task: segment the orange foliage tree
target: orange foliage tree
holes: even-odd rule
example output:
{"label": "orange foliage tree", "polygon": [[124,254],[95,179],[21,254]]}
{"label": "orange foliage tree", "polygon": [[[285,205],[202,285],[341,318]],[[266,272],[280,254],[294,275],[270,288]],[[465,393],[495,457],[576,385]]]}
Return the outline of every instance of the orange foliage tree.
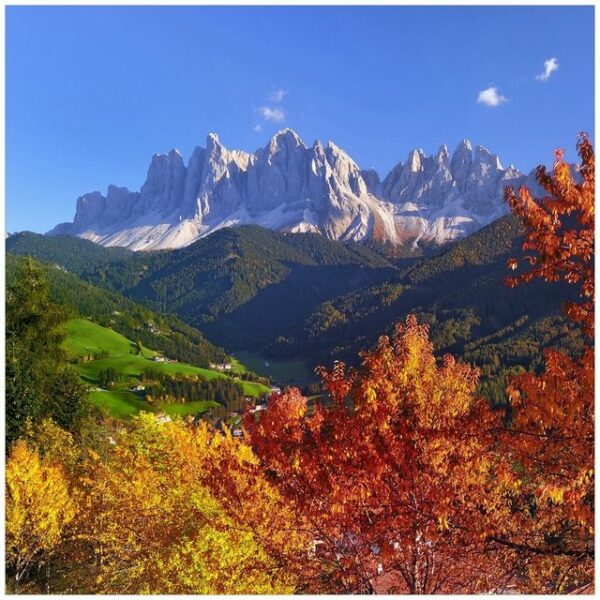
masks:
{"label": "orange foliage tree", "polygon": [[245,414],[244,427],[267,473],[306,521],[315,545],[304,577],[307,591],[329,592],[448,593],[502,590],[511,576],[497,553],[488,552],[484,542],[489,532],[487,514],[497,519],[507,518],[508,508],[499,490],[498,481],[511,485],[511,473],[496,450],[492,432],[500,427],[498,416],[488,409],[485,400],[474,396],[479,372],[447,355],[438,366],[428,336],[428,329],[411,315],[404,324],[397,325],[394,342],[383,336],[374,350],[362,353],[362,368],[348,370],[339,361],[331,371],[320,371],[330,398],[330,405],[317,404],[311,415],[307,402],[296,389],[271,397],[269,407],[256,422],[252,414]]}
{"label": "orange foliage tree", "polygon": [[[589,335],[593,337],[594,317],[594,270],[593,266],[594,242],[595,161],[593,148],[587,134],[581,134],[577,147],[581,162],[577,170],[579,182],[574,177],[570,165],[564,161],[563,151],[556,149],[553,172],[549,173],[543,165],[536,169],[536,180],[548,194],[540,199],[534,199],[529,189],[522,186],[517,193],[510,187],[505,188],[505,198],[513,213],[519,217],[525,228],[525,237],[522,247],[524,255],[522,260],[532,267],[517,276],[507,278],[506,283],[513,287],[540,277],[549,282],[563,281],[580,286],[581,303],[566,303],[565,312],[569,318],[581,324]],[[512,257],[507,265],[514,270],[518,268],[519,260]]]}
{"label": "orange foliage tree", "polygon": [[[509,381],[508,391],[513,421],[503,436],[506,453],[517,466],[522,487],[513,499],[512,517],[490,541],[517,550],[529,578],[525,589],[544,592],[590,591],[593,580],[594,536],[594,347],[591,339],[580,357],[573,358],[550,348],[545,351],[545,369],[541,374],[523,373]],[[575,177],[560,151],[556,152],[553,174],[549,174],[543,166],[538,168],[536,177],[548,196],[535,200],[528,189],[523,187],[516,193],[508,187],[504,194],[512,210],[523,222],[525,229],[523,250],[529,269],[506,280],[511,287],[540,277],[547,281],[564,281],[579,286],[581,301],[566,304],[565,312],[570,320],[580,325],[590,337],[594,333],[594,153],[588,137],[582,133],[577,147],[582,162]],[[514,258],[509,261],[509,268],[516,269],[520,262]]]}

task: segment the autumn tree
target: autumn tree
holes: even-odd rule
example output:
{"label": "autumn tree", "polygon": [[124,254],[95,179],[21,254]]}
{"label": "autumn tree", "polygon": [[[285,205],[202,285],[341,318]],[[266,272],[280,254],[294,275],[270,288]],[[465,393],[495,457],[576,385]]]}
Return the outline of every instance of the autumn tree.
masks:
{"label": "autumn tree", "polygon": [[497,554],[485,550],[487,514],[496,519],[506,518],[508,507],[497,491],[499,478],[507,488],[512,483],[511,472],[496,452],[492,432],[499,427],[499,416],[491,412],[484,400],[475,396],[479,372],[445,355],[440,366],[436,362],[426,326],[418,324],[413,315],[397,327],[394,341],[382,336],[376,349],[362,353],[362,367],[350,370],[338,362],[331,371],[320,370],[330,403],[317,403],[312,411],[298,390],[292,389],[282,395],[272,394],[269,407],[257,422],[249,412],[243,423],[267,473],[295,508],[294,514],[307,518],[314,545],[311,564],[304,577],[308,592],[460,593],[500,590],[510,578]]}
{"label": "autumn tree", "polygon": [[75,518],[76,508],[71,496],[68,483],[64,470],[60,464],[53,460],[45,460],[23,440],[19,440],[12,447],[6,466],[6,548],[7,573],[12,590],[16,593],[23,591],[30,575],[49,565],[49,561],[61,542],[64,529]]}
{"label": "autumn tree", "polygon": [[[195,425],[182,420],[159,423],[153,414],[144,413],[128,422],[86,420],[77,434],[71,434],[49,420],[27,423],[23,438],[14,444],[7,468],[7,569],[15,590],[41,591],[51,579],[52,591],[66,593],[138,593],[177,594],[290,593],[296,590],[302,557],[307,556],[311,539],[304,530],[289,527],[294,520],[290,506],[265,476],[249,445],[204,423]],[[51,578],[44,570],[53,558]]]}
{"label": "autumn tree", "polygon": [[556,151],[553,173],[539,166],[536,179],[547,194],[536,200],[525,186],[517,192],[507,187],[505,195],[511,209],[524,223],[523,259],[511,259],[508,266],[515,271],[524,263],[529,267],[506,280],[509,285],[515,286],[540,278],[548,282],[565,281],[580,288],[580,301],[567,304],[564,311],[569,319],[583,328],[590,338],[581,356],[571,357],[552,349],[545,350],[545,368],[540,374],[524,373],[509,381],[508,392],[512,417],[511,424],[504,436],[505,451],[518,467],[521,489],[513,498],[512,517],[492,540],[495,544],[516,549],[528,579],[524,584],[527,591],[547,592],[592,591],[594,560],[594,349],[592,340],[594,324],[594,152],[588,137],[582,133],[578,145],[581,162],[575,174],[560,151]]}
{"label": "autumn tree", "polygon": [[295,578],[275,553],[302,548],[300,537],[290,532],[277,534],[272,524],[282,531],[287,515],[275,489],[266,482],[249,447],[228,435],[217,432],[204,423],[193,426],[182,421],[158,423],[153,414],[143,414],[111,434],[110,440],[88,449],[81,466],[78,491],[82,508],[77,520],[69,560],[74,566],[84,555],[87,566],[87,578],[76,583],[76,590],[101,593],[220,594],[245,593],[285,593],[293,591]]}

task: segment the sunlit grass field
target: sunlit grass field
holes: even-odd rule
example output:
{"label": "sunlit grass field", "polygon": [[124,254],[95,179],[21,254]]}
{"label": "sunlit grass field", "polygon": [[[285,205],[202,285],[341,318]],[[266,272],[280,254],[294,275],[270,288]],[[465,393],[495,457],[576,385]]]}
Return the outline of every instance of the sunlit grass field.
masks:
{"label": "sunlit grass field", "polygon": [[[68,334],[62,348],[73,358],[97,355],[102,352],[109,353],[108,357],[78,363],[73,365],[84,381],[93,388],[89,396],[90,402],[117,418],[127,418],[140,411],[163,412],[169,415],[185,415],[202,413],[216,404],[209,401],[201,401],[166,405],[159,408],[151,406],[139,395],[128,390],[140,383],[143,373],[149,369],[169,375],[200,376],[207,380],[228,377],[223,373],[183,363],[157,362],[151,359],[158,353],[146,348],[142,348],[142,354],[137,354],[136,346],[132,341],[112,330],[84,319],[74,319],[64,324]],[[101,372],[111,367],[120,375],[121,381],[111,390],[99,389]],[[258,397],[268,391],[267,387],[258,383],[240,381],[246,396]],[[239,373],[246,369],[245,365],[238,362]]]}

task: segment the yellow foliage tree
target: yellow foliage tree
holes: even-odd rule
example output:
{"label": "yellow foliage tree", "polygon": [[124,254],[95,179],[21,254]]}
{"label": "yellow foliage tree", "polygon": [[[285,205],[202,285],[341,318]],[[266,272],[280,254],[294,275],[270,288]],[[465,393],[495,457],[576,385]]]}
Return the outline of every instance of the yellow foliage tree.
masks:
{"label": "yellow foliage tree", "polygon": [[21,591],[22,585],[32,570],[47,565],[52,554],[59,544],[64,528],[72,521],[76,514],[76,508],[70,496],[68,483],[63,468],[55,462],[42,459],[37,451],[29,446],[25,441],[19,440],[12,447],[6,468],[6,549],[7,571],[16,592]]}
{"label": "yellow foliage tree", "polygon": [[[94,452],[89,452],[82,470],[81,488],[83,507],[78,524],[77,538],[86,544],[94,558],[86,591],[104,593],[156,593],[183,594],[288,593],[294,590],[294,577],[283,565],[274,549],[280,543],[279,551],[295,548],[301,539],[292,535],[267,537],[267,531],[256,527],[252,517],[260,506],[262,521],[282,522],[285,515],[277,504],[277,497],[257,471],[257,462],[248,446],[212,430],[202,423],[195,428],[180,421],[157,423],[153,415],[145,414],[134,419],[130,428],[123,428],[114,441],[113,450],[106,459]],[[229,471],[238,467],[240,476],[235,497],[228,495],[234,475]]]}

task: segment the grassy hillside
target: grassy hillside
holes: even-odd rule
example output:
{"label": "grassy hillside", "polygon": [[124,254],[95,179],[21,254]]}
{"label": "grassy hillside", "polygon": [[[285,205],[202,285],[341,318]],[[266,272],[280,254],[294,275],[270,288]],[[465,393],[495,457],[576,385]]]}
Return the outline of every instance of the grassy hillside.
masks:
{"label": "grassy hillside", "polygon": [[[155,412],[159,410],[171,415],[183,415],[200,413],[217,404],[208,401],[188,402],[181,404],[163,405],[157,408],[150,405],[137,393],[128,390],[140,384],[143,373],[151,369],[155,372],[175,376],[199,376],[208,381],[221,378],[227,378],[225,374],[183,363],[170,363],[156,362],[151,359],[158,354],[154,351],[143,347],[141,355],[136,354],[136,345],[130,340],[110,329],[84,319],[73,319],[64,324],[68,334],[63,346],[83,380],[91,386],[90,401],[97,406],[105,409],[114,417],[125,418],[141,410]],[[113,369],[119,374],[120,380],[111,390],[99,389],[101,374],[108,369]],[[245,396],[259,397],[269,390],[266,386],[257,383],[242,381],[241,383]],[[102,353],[107,356],[83,362],[82,359]]]}
{"label": "grassy hillside", "polygon": [[106,248],[96,247],[97,257],[87,263],[77,259],[72,247],[80,242],[85,254],[95,251],[88,241],[62,237],[50,238],[33,234],[18,234],[7,239],[7,251],[18,254],[30,254],[35,258],[55,263],[93,284],[121,291],[132,299],[158,311],[175,313],[188,323],[201,329],[214,342],[231,350],[249,349],[260,350],[266,342],[291,326],[300,323],[323,301],[388,279],[396,268],[380,255],[359,244],[332,241],[316,234],[292,234],[280,233],[253,226],[220,230],[186,248],[170,251],[128,253],[118,256]]}
{"label": "grassy hillside", "polygon": [[92,390],[89,395],[89,401],[95,406],[112,417],[119,419],[126,419],[136,414],[141,411],[151,412],[155,412],[154,408],[149,406],[147,402],[132,392],[124,391]]}
{"label": "grassy hillside", "polygon": [[[135,344],[123,336],[112,330],[98,325],[85,319],[74,319],[65,323],[65,328],[68,332],[68,336],[63,346],[70,356],[81,357],[91,354],[97,354],[103,351],[107,352],[113,356],[128,355],[135,350]],[[143,348],[144,357],[152,357],[155,353]]]}
{"label": "grassy hillside", "polygon": [[[90,318],[95,322],[110,328],[135,341],[141,341],[144,346],[153,348],[181,361],[187,362],[197,366],[206,366],[211,362],[223,362],[226,358],[225,351],[209,342],[199,331],[172,315],[160,314],[131,300],[118,293],[91,284],[70,273],[66,272],[55,264],[39,263],[46,271],[50,287],[50,295],[52,300],[71,309],[74,315]],[[13,281],[19,264],[25,258],[6,254],[6,268],[7,286]]]}

